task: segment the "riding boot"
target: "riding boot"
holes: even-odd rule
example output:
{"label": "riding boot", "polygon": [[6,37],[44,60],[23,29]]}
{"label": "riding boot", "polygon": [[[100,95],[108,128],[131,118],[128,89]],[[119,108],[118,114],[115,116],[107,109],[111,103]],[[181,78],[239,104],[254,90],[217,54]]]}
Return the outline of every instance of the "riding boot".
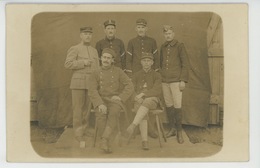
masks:
{"label": "riding boot", "polygon": [[106,126],[102,136],[101,143],[101,149],[106,153],[112,153],[112,152],[109,142],[110,135],[112,134],[112,129],[108,126]]}
{"label": "riding boot", "polygon": [[177,132],[177,139],[178,143],[182,144],[183,142],[184,144],[184,140],[182,136],[182,112],[181,108],[176,108],[175,115],[176,124]]}
{"label": "riding boot", "polygon": [[168,138],[172,136],[176,136],[175,120],[174,116],[175,114],[175,110],[173,106],[169,107],[166,107],[166,111],[168,119],[169,125],[170,130],[169,131],[166,135],[167,139]]}

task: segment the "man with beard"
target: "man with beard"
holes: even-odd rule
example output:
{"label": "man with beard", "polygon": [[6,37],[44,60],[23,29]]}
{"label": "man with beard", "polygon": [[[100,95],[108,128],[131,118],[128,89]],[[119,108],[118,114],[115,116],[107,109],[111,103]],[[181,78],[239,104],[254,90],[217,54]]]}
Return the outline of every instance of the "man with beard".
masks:
{"label": "man with beard", "polygon": [[185,88],[185,83],[189,82],[188,81],[189,71],[189,62],[188,58],[184,44],[179,42],[174,38],[174,34],[173,27],[168,25],[163,26],[163,31],[166,42],[161,46],[160,53],[160,62],[161,70],[160,70],[162,77],[162,84],[163,94],[166,106],[166,110],[167,112],[170,125],[172,128],[170,132],[168,133],[168,137],[174,135],[174,125],[176,125],[177,133],[177,140],[181,145],[184,141],[182,135],[182,92]]}
{"label": "man with beard", "polygon": [[[134,90],[133,85],[129,77],[119,68],[113,65],[116,54],[113,50],[109,48],[105,48],[102,52],[101,61],[102,65],[100,69],[95,71],[91,76],[90,79],[89,96],[95,110],[96,120],[99,132],[101,135],[101,149],[106,153],[112,153],[111,146],[111,136],[117,125],[119,117],[119,114],[122,109],[122,103],[126,102],[126,100],[130,97]],[[123,86],[123,89],[120,87]]]}
{"label": "man with beard", "polygon": [[67,53],[67,57],[65,63],[65,68],[73,70],[73,74],[71,80],[70,88],[72,91],[72,95],[73,117],[73,129],[76,140],[80,142],[80,147],[85,147],[85,142],[83,138],[87,125],[88,119],[86,115],[90,104],[88,96],[89,82],[89,77],[91,73],[95,70],[99,68],[99,60],[97,50],[90,45],[91,40],[93,31],[91,27],[80,27],[80,33],[81,43],[70,48]]}
{"label": "man with beard", "polygon": [[100,58],[103,50],[103,49],[108,48],[110,48],[114,50],[116,54],[115,56],[115,60],[114,65],[124,70],[125,68],[125,50],[124,43],[119,39],[115,37],[116,31],[116,24],[114,20],[108,20],[104,22],[104,31],[106,35],[106,37],[96,43],[96,48]]}

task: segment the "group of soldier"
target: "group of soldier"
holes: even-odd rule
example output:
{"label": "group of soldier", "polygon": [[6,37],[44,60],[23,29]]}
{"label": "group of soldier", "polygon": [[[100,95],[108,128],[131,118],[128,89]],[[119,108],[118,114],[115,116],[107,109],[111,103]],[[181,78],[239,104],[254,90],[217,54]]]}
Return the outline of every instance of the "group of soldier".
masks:
{"label": "group of soldier", "polygon": [[106,153],[111,153],[111,136],[113,132],[117,127],[120,112],[125,106],[129,107],[130,102],[134,102],[131,108],[136,113],[126,131],[129,139],[131,138],[136,127],[139,126],[142,142],[142,149],[148,150],[148,130],[149,124],[148,115],[150,110],[161,108],[165,109],[171,130],[166,135],[171,136],[177,135],[177,140],[181,145],[184,141],[182,135],[182,93],[188,80],[189,68],[189,62],[184,44],[177,41],[174,37],[174,30],[172,26],[166,25],[163,26],[163,33],[165,40],[158,53],[156,41],[152,38],[146,35],[147,29],[147,21],[139,18],[136,22],[136,28],[137,36],[129,41],[126,52],[123,41],[115,37],[116,29],[116,22],[113,20],[108,20],[104,22],[104,26],[105,38],[97,42],[95,48],[90,45],[93,31],[92,27],[84,27],[80,28],[80,34],[81,42],[77,45],[71,47],[68,51],[65,63],[65,68],[73,70],[70,88],[72,92],[73,120],[73,129],[75,138],[81,143],[84,143],[84,133],[87,126],[87,117],[84,117],[90,107],[95,110],[96,122],[98,126],[100,135],[100,147]]}

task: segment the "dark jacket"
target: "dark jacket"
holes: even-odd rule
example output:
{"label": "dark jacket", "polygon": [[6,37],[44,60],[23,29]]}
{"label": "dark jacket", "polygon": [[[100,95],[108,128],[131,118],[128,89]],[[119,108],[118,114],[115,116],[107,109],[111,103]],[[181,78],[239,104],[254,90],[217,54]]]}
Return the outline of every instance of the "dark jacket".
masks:
{"label": "dark jacket", "polygon": [[146,72],[143,70],[141,70],[134,74],[132,80],[135,90],[136,94],[140,94],[141,92],[145,94],[145,97],[160,97],[162,94],[162,83],[161,76],[158,72],[154,72],[156,71],[152,69],[147,72]]}
{"label": "dark jacket", "polygon": [[140,62],[143,51],[145,53],[152,53],[154,57],[154,62],[153,69],[157,70],[158,68],[159,70],[159,61],[160,61],[158,53],[156,41],[154,39],[147,36],[143,37],[137,36],[129,41],[126,56],[126,69],[129,73],[130,71],[134,73],[137,72],[142,69],[142,66]]}
{"label": "dark jacket", "polygon": [[188,82],[189,72],[189,62],[186,50],[184,44],[177,41],[178,40],[174,40],[170,42],[166,42],[161,46],[160,53],[160,68],[161,66],[160,72],[162,76],[162,81],[167,83],[183,81]]}

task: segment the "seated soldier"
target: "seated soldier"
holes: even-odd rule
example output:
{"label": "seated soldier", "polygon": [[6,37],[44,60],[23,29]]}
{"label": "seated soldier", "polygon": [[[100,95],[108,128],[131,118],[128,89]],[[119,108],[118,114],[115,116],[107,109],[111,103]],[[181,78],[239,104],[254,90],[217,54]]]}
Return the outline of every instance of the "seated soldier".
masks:
{"label": "seated soldier", "polygon": [[[93,72],[90,77],[89,96],[95,110],[96,119],[99,130],[101,134],[101,149],[106,153],[110,153],[112,152],[110,144],[111,135],[116,127],[118,122],[119,113],[122,109],[122,102],[125,102],[132,94],[134,90],[133,85],[129,77],[119,68],[113,65],[116,54],[113,50],[109,48],[105,48],[102,52],[101,61],[102,65],[100,69]],[[123,89],[120,88],[123,86]]]}
{"label": "seated soldier", "polygon": [[142,70],[134,74],[132,81],[134,86],[136,95],[134,98],[135,104],[134,109],[138,110],[137,111],[136,115],[133,121],[127,129],[127,133],[129,134],[130,139],[132,135],[136,126],[139,125],[142,141],[142,148],[145,150],[149,150],[147,132],[148,132],[147,123],[148,111],[151,110],[156,109],[160,107],[160,98],[159,98],[162,94],[161,75],[151,68],[154,62],[152,53],[143,53],[141,59]]}

